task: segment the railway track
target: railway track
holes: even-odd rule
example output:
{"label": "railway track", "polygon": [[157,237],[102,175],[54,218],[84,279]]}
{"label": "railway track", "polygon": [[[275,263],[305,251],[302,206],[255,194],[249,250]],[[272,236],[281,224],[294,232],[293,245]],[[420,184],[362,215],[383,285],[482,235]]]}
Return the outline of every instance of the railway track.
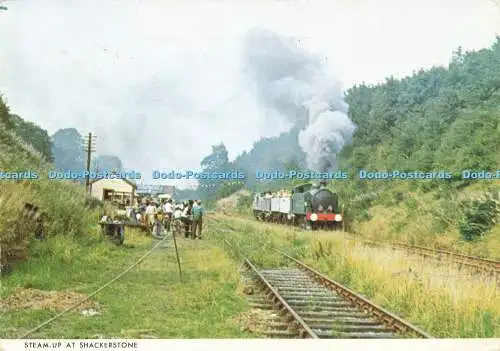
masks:
{"label": "railway track", "polygon": [[495,279],[500,283],[500,261],[473,256],[466,255],[459,253],[449,251],[402,243],[397,243],[374,241],[360,238],[352,235],[347,235],[348,239],[358,240],[362,243],[371,246],[386,247],[390,247],[394,249],[402,249],[408,252],[441,261],[447,260],[459,265],[459,269],[463,266],[481,273],[489,275]]}
{"label": "railway track", "polygon": [[461,254],[449,251],[429,248],[416,245],[412,245],[401,243],[385,243],[361,239],[362,242],[371,246],[389,246],[395,249],[402,249],[411,253],[415,253],[420,255],[438,260],[448,260],[460,266],[464,266],[492,276],[498,280],[500,277],[500,261],[499,261]]}
{"label": "railway track", "polygon": [[432,338],[428,334],[398,317],[372,303],[344,286],[330,279],[280,250],[275,249],[276,253],[288,259],[295,267],[259,268],[248,259],[244,258],[243,279],[248,288],[250,284],[257,289],[251,288],[250,302],[253,307],[266,310],[274,310],[278,313],[271,316],[261,334],[268,337],[291,338],[339,339],[374,338]]}

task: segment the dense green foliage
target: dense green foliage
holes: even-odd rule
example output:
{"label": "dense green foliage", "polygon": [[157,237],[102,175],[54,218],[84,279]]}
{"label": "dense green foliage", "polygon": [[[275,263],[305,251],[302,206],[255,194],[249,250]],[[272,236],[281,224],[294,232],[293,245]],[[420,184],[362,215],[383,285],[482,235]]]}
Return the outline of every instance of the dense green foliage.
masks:
{"label": "dense green foliage", "polygon": [[248,195],[243,195],[238,198],[237,206],[236,207],[236,211],[241,214],[252,214],[251,206],[252,206],[253,201],[253,197]]}
{"label": "dense green foliage", "polygon": [[[228,158],[228,153],[224,144],[222,142],[221,144],[212,146],[212,153],[203,159],[200,164],[204,172],[223,172],[228,170],[229,161]],[[217,192],[221,185],[221,183],[219,180],[207,179],[200,179],[200,188],[207,192]]]}
{"label": "dense green foliage", "polygon": [[500,37],[491,48],[469,53],[458,50],[448,68],[433,68],[426,71],[422,70],[409,77],[399,80],[389,78],[384,85],[374,86],[360,85],[349,90],[346,99],[350,106],[350,117],[358,126],[352,145],[344,150],[343,154],[348,160],[348,165],[357,170],[365,168],[384,169],[436,170],[491,169],[498,165],[500,158],[500,108]]}
{"label": "dense green foliage", "polygon": [[0,95],[0,127],[5,128],[9,128],[11,127],[10,118],[10,113],[9,109],[7,105],[4,101],[4,99],[2,95]]}
{"label": "dense green foliage", "polygon": [[8,106],[3,96],[0,93],[0,127],[6,131],[9,131],[23,142],[28,148],[32,148],[35,152],[39,153],[44,160],[49,162],[53,161],[51,146],[51,141],[47,131],[41,128],[32,122],[26,121],[14,114],[11,114]]}
{"label": "dense green foliage", "polygon": [[34,149],[40,153],[47,162],[53,162],[52,147],[51,139],[47,131],[41,128],[35,124],[31,122],[23,120],[22,118],[16,115],[12,114],[10,117],[10,124],[14,131],[16,135],[20,137],[23,141],[30,144]]}
{"label": "dense green foliage", "polygon": [[492,228],[500,211],[500,207],[493,199],[488,199],[484,201],[478,200],[473,200],[464,204],[464,209],[465,215],[460,224],[460,232],[464,240],[470,241],[483,235]]}
{"label": "dense green foliage", "polygon": [[[199,179],[200,184],[196,192],[193,194],[195,198],[201,198],[207,201],[212,202],[218,199],[229,195],[243,187],[244,183],[235,179]],[[203,172],[236,172],[237,170],[234,165],[234,163],[229,162],[227,149],[223,143],[212,146],[212,153],[204,158],[200,163]]]}

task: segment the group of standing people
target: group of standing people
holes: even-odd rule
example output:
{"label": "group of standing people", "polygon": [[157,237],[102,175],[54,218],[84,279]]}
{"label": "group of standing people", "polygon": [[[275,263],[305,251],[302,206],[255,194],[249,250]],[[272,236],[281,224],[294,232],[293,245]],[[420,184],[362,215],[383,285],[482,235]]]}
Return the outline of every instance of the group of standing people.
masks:
{"label": "group of standing people", "polygon": [[183,226],[185,238],[201,239],[202,235],[202,227],[204,210],[202,206],[201,200],[191,200],[180,203],[176,203],[171,199],[166,199],[159,202],[149,199],[143,201],[133,208],[129,208],[129,212],[128,216],[132,219],[149,227],[155,236],[161,236],[167,232],[180,230]]}

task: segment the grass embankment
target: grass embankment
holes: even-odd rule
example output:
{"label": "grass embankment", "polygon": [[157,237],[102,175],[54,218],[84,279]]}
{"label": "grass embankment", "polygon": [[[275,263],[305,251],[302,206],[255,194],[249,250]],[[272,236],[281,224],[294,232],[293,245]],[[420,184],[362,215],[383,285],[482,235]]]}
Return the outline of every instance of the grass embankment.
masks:
{"label": "grass embankment", "polygon": [[[464,209],[470,208],[471,200],[479,199],[492,198],[497,201],[497,207],[500,211],[500,181],[484,181],[470,186],[459,191],[452,189],[425,192],[408,183],[395,185],[389,190],[385,191],[365,209],[365,218],[351,224],[353,232],[365,238],[377,241],[386,241],[401,242],[448,250],[476,256],[500,260],[500,224],[493,225],[492,228],[470,241],[465,240],[460,232],[460,224],[464,222]],[[483,221],[485,214],[478,213],[474,219]],[[478,224],[469,223],[470,227]]]}
{"label": "grass embankment", "polygon": [[[179,283],[178,268],[171,239],[167,239],[144,261],[124,276],[96,295],[81,307],[69,312],[30,336],[34,338],[244,338],[252,335],[242,331],[233,318],[248,309],[244,298],[236,294],[239,282],[238,265],[229,258],[222,248],[213,245],[207,240],[195,241],[183,239],[178,240],[184,280]],[[96,235],[77,241],[71,238],[55,239],[31,245],[32,258],[17,268],[14,274],[4,280],[4,296],[12,296],[4,302],[15,302],[13,297],[21,290],[29,295],[35,289],[53,292],[52,300],[36,298],[17,302],[17,306],[28,305],[21,309],[5,311],[0,322],[0,338],[14,338],[54,316],[58,311],[71,305],[75,300],[59,298],[70,295],[62,291],[88,295],[116,276],[152,248],[157,241],[128,229],[124,247],[117,247]],[[100,313],[93,316],[85,316],[82,311],[91,309]]]}
{"label": "grass embankment", "polygon": [[67,237],[80,237],[97,228],[91,224],[96,222],[98,218],[98,203],[87,196],[83,187],[67,181],[55,181],[47,178],[47,172],[52,166],[37,155],[22,147],[16,139],[5,131],[0,124],[0,170],[7,172],[24,172],[33,171],[38,173],[40,179],[28,179],[18,180],[0,179],[0,237],[1,263],[7,266],[18,259],[25,259],[28,254],[26,249],[28,244],[34,237],[34,223],[27,220],[23,213],[24,203],[29,203],[39,207],[39,211],[44,214],[44,233],[46,237],[62,236]]}
{"label": "grass embankment", "polygon": [[420,327],[435,337],[457,338],[500,337],[500,299],[495,282],[477,276],[473,278],[463,271],[457,271],[452,265],[444,266],[418,256],[409,255],[387,248],[370,248],[347,239],[339,232],[302,232],[296,229],[256,222],[250,219],[234,218],[217,216],[220,229],[230,225],[233,231],[218,231],[217,236],[222,244],[224,237],[258,264],[267,265],[285,264],[284,260],[271,252],[271,247],[280,247],[331,278],[338,281],[363,295],[380,306],[384,307]]}

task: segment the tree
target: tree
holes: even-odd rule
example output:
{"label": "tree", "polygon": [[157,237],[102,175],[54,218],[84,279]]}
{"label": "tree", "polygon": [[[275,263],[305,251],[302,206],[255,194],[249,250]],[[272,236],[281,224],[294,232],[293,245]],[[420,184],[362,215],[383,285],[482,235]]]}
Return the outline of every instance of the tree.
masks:
{"label": "tree", "polygon": [[[228,153],[226,148],[224,144],[220,142],[220,144],[212,146],[212,153],[203,159],[200,164],[202,168],[203,172],[225,172],[229,171],[230,166],[228,158]],[[200,184],[199,189],[209,193],[208,198],[215,198],[217,192],[221,186],[224,180],[212,179],[200,179],[199,182]]]}
{"label": "tree", "polygon": [[224,144],[222,142],[221,144],[212,146],[212,153],[204,158],[201,162],[200,166],[201,165],[204,171],[209,171],[211,172],[223,169],[228,163],[228,153]]}
{"label": "tree", "polygon": [[34,148],[36,150],[42,154],[46,161],[51,162],[53,161],[52,148],[52,144],[51,139],[47,131],[41,128],[32,122],[26,121],[17,115],[11,114],[9,117],[9,124],[17,136],[18,136],[25,142],[31,144]]}
{"label": "tree", "polygon": [[54,164],[56,169],[60,171],[75,170],[75,171],[85,169],[85,159],[84,152],[82,148],[82,137],[76,129],[72,128],[68,128],[64,129],[59,129],[52,137],[53,148],[52,151],[54,158]]}
{"label": "tree", "polygon": [[10,128],[11,126],[10,115],[10,111],[2,95],[0,93],[0,123],[6,128]]}
{"label": "tree", "polygon": [[121,160],[117,156],[107,155],[101,155],[92,159],[91,165],[91,169],[94,170],[112,170],[119,171],[123,170],[123,165]]}

